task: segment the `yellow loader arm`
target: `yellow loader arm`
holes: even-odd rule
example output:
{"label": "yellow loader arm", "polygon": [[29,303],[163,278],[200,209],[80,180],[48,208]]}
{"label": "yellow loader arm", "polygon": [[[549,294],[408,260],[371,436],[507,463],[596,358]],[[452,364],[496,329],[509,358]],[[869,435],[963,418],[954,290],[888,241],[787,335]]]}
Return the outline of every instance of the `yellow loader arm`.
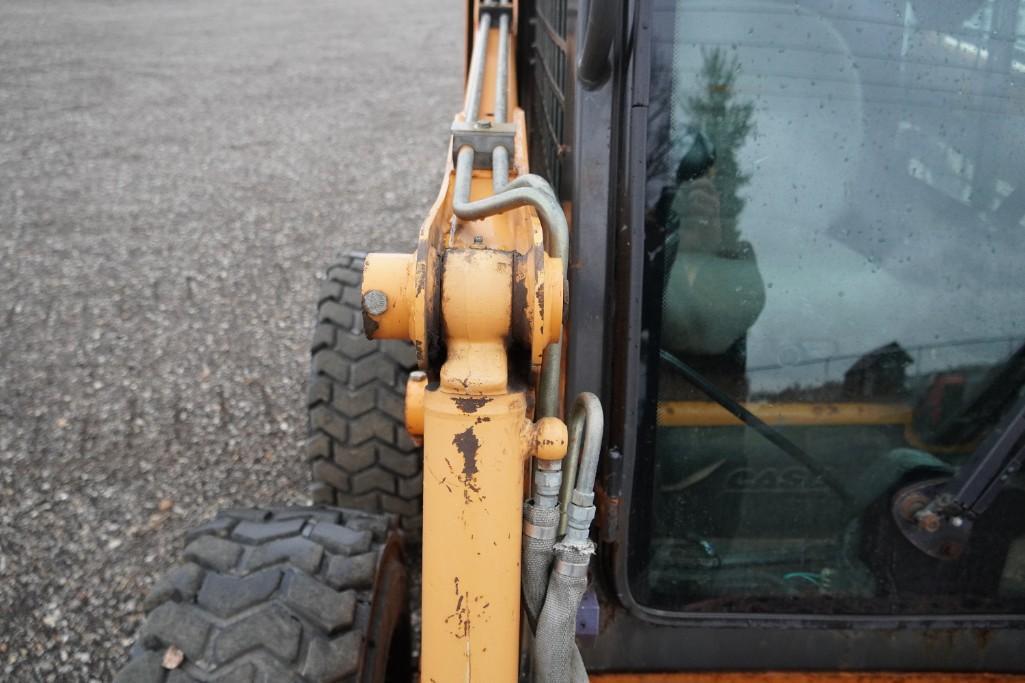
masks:
{"label": "yellow loader arm", "polygon": [[[362,298],[365,330],[372,339],[412,339],[422,371],[411,376],[406,398],[406,427],[424,443],[423,580],[421,681],[515,682],[519,670],[522,538],[546,546],[550,557],[561,517],[570,549],[554,562],[554,572],[582,586],[593,547],[587,533],[593,514],[593,474],[602,421],[596,399],[580,405],[572,453],[579,452],[585,419],[600,430],[589,435],[584,492],[571,502],[576,458],[562,477],[569,432],[559,417],[562,324],[566,284],[568,229],[563,211],[547,181],[529,173],[524,112],[517,106],[514,38],[516,2],[478,4],[464,108],[453,121],[450,153],[441,192],[420,230],[415,254],[370,254],[365,261]],[[536,521],[523,525],[526,470],[533,470],[534,506],[546,510]],[[545,590],[525,590],[531,627],[537,623]],[[552,680],[566,680],[556,671]]]}

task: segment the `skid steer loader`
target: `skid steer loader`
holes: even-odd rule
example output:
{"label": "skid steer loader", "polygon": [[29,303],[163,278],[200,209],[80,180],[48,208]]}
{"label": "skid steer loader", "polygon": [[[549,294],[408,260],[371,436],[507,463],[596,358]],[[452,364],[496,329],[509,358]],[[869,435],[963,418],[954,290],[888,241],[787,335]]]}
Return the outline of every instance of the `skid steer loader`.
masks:
{"label": "skid steer loader", "polygon": [[352,254],[330,267],[319,298],[309,395],[313,507],[226,511],[188,535],[183,562],[155,585],[123,681],[421,681],[425,683],[749,681],[992,681],[1025,678],[1025,309],[1025,4],[1019,0],[590,0],[486,0],[467,5],[466,99],[454,122],[440,191],[410,254]]}

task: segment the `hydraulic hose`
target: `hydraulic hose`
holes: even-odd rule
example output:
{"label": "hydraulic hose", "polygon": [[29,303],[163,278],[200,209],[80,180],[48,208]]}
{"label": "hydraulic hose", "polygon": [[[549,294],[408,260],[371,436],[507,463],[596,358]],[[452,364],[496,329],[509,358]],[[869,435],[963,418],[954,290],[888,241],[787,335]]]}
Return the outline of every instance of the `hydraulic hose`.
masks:
{"label": "hydraulic hose", "polygon": [[[575,642],[576,618],[580,603],[587,586],[586,570],[594,547],[578,548],[557,544],[555,548],[556,566],[551,572],[544,600],[544,606],[538,619],[534,644],[535,678],[536,683],[584,683],[588,680]],[[560,571],[560,562],[562,567],[579,568],[571,571]]]}
{"label": "hydraulic hose", "polygon": [[[508,117],[509,42],[510,26],[510,15],[504,12],[499,21],[498,63],[496,74],[496,80],[494,116],[496,122],[503,123],[507,121]],[[493,191],[497,193],[503,189],[508,182],[509,168],[509,151],[503,146],[497,146],[492,154],[492,173]]]}
{"label": "hydraulic hose", "polygon": [[531,501],[527,501],[524,508],[524,522],[522,556],[522,590],[526,609],[532,630],[535,628],[545,600],[553,557],[553,550],[556,540],[559,517],[558,508],[540,508]]}
{"label": "hydraulic hose", "polygon": [[503,14],[500,18],[499,28],[498,61],[496,76],[496,84],[494,117],[497,122],[505,122],[508,116],[507,111],[508,94],[509,54],[508,44],[509,32],[509,14]]}
{"label": "hydraulic hose", "polygon": [[509,166],[509,160],[508,151],[505,147],[499,146],[494,149],[492,156],[492,173],[493,191],[497,193],[503,190],[508,184]]}
{"label": "hydraulic hose", "polygon": [[[491,196],[471,202],[469,198],[474,155],[473,149],[467,145],[459,150],[457,157],[455,187],[452,207],[454,215],[463,220],[477,220],[523,206],[529,206],[535,209],[541,222],[545,239],[546,249],[549,255],[561,259],[563,277],[565,281],[568,267],[568,226],[564,213],[549,184],[542,177],[532,174],[526,174],[515,179]],[[543,357],[537,415],[541,417],[557,416],[559,405],[559,375],[561,368],[561,342],[547,346]]]}
{"label": "hydraulic hose", "polygon": [[478,33],[475,37],[464,107],[465,119],[470,122],[476,121],[479,115],[484,76],[485,58],[491,19],[490,14],[484,14],[479,21]]}

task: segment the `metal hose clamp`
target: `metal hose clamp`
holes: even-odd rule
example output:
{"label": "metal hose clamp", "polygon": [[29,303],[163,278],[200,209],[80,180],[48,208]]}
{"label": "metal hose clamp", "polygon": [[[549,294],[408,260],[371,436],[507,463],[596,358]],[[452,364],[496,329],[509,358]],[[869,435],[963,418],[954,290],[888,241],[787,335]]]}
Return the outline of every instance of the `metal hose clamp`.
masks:
{"label": "metal hose clamp", "polygon": [[557,534],[557,526],[539,526],[525,520],[523,526],[523,533],[524,535],[537,540],[551,540],[556,538]]}
{"label": "metal hose clamp", "polygon": [[566,561],[562,559],[556,559],[554,566],[554,571],[564,576],[574,578],[586,577],[589,565],[589,562],[585,563],[574,563]]}

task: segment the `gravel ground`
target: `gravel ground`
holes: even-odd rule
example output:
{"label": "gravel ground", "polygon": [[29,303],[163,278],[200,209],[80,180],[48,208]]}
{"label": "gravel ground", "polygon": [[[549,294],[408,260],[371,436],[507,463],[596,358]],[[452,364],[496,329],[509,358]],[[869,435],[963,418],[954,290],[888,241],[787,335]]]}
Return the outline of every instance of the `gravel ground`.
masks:
{"label": "gravel ground", "polygon": [[179,552],[183,530],[225,506],[302,500],[303,391],[315,276],[334,253],[349,248],[407,248],[435,193],[444,156],[448,123],[460,100],[461,4],[407,0],[368,4],[334,0],[145,0],[117,2],[7,0],[0,5],[0,627],[0,679],[16,681],[106,681],[125,659],[146,589]]}

